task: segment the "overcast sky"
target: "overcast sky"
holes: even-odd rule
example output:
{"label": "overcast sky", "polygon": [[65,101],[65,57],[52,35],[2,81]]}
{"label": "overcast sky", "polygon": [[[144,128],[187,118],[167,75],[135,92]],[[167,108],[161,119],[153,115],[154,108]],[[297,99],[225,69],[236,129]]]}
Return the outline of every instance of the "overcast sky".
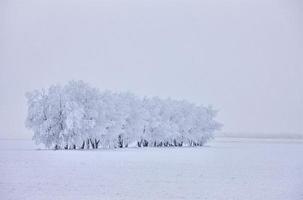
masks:
{"label": "overcast sky", "polygon": [[154,0],[48,0],[23,1],[7,0],[0,0],[0,138],[31,138],[32,133],[25,129],[26,105],[25,92],[48,86],[55,83],[65,83],[70,80],[83,80],[103,90],[108,89],[116,91],[129,91],[139,95],[170,97],[176,99],[185,99],[198,104],[211,105],[221,110],[217,118],[225,125],[223,132],[264,133],[296,133],[303,134],[303,0],[184,0],[180,1]]}

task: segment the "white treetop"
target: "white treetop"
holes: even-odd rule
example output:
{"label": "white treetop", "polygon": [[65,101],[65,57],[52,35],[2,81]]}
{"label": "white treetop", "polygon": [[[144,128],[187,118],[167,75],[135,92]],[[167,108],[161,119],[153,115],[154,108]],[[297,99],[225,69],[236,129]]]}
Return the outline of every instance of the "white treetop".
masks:
{"label": "white treetop", "polygon": [[126,147],[130,144],[135,144],[140,147],[147,146],[201,146],[209,139],[213,137],[214,132],[219,129],[222,125],[214,120],[214,118],[218,112],[211,107],[197,106],[186,101],[179,101],[168,99],[161,99],[157,97],[149,98],[141,98],[129,93],[113,93],[108,91],[102,92],[81,81],[72,81],[62,87],[57,85],[52,86],[46,90],[36,90],[26,94],[28,105],[28,115],[26,121],[26,126],[34,132],[33,140],[38,144],[43,143],[47,148],[62,149],[77,149],[106,147],[104,148]]}

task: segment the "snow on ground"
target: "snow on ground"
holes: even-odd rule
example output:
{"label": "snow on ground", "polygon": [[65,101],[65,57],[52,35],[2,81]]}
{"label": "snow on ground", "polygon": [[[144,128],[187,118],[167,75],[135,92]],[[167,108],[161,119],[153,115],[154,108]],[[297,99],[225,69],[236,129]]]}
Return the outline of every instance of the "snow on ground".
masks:
{"label": "snow on ground", "polygon": [[138,149],[134,148],[109,150],[69,151],[38,150],[31,141],[15,140],[0,140],[0,199],[5,200],[9,199],[35,200],[54,199],[58,200],[81,199],[97,200],[110,199],[173,199],[234,200],[303,200],[303,140],[280,140],[219,138],[202,147],[192,148],[150,148]]}

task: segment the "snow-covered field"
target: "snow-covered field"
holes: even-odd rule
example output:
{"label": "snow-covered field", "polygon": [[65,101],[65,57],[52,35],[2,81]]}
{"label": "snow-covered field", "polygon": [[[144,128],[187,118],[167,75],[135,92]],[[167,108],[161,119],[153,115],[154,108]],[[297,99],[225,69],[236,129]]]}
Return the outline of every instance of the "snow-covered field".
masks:
{"label": "snow-covered field", "polygon": [[106,199],[178,199],[229,200],[233,199],[246,200],[303,200],[303,140],[284,140],[219,138],[202,147],[190,148],[145,148],[139,149],[133,148],[108,150],[68,151],[38,150],[31,141],[21,140],[0,140],[0,199],[5,200],[10,199],[14,200],[77,199],[101,200]]}

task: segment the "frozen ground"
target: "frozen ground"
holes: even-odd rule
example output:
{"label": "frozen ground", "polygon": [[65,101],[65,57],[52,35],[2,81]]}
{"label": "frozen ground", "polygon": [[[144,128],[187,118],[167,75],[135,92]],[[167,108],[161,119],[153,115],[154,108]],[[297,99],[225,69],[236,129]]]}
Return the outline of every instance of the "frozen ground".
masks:
{"label": "frozen ground", "polygon": [[85,151],[63,151],[39,150],[29,141],[16,141],[4,140],[0,141],[0,199],[5,200],[9,199],[16,200],[35,200],[54,199],[58,200],[81,199],[95,200],[114,199],[165,199],[242,200],[303,200],[303,140],[269,140],[220,138],[208,143],[205,147],[195,148],[162,148],[128,149]]}

